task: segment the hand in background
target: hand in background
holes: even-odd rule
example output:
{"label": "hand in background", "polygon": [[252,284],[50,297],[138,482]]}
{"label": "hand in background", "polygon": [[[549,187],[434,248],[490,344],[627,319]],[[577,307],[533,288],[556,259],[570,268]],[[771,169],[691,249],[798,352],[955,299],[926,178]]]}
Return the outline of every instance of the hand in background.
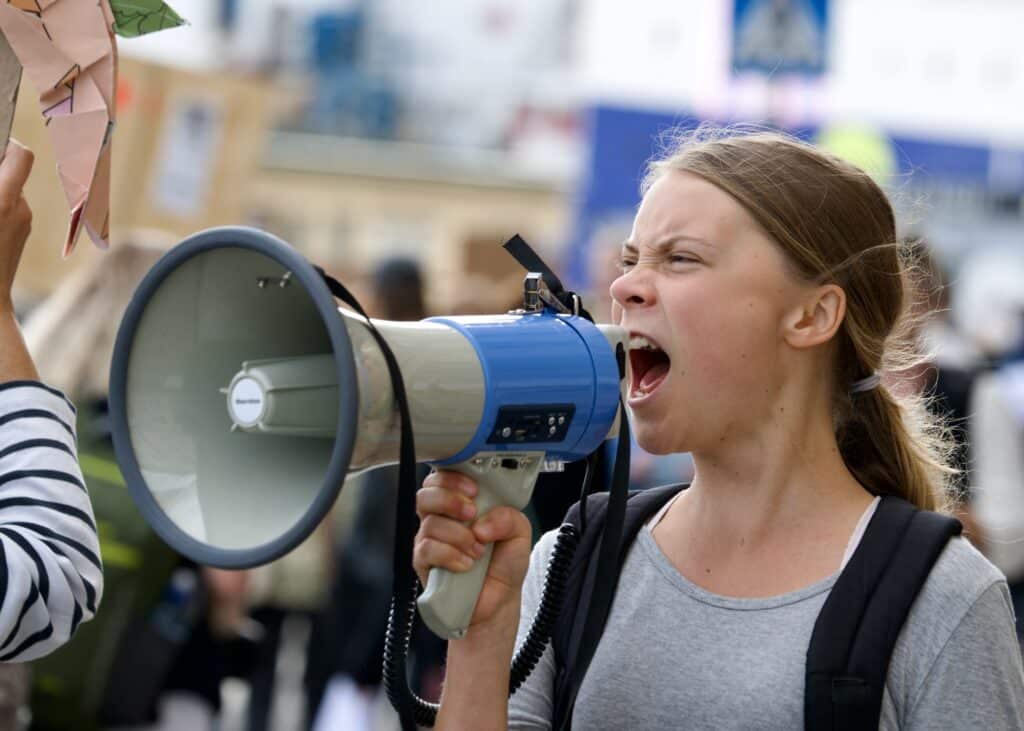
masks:
{"label": "hand in background", "polygon": [[25,243],[31,230],[32,212],[23,195],[23,188],[32,168],[34,157],[31,151],[16,141],[10,140],[0,166],[0,382],[16,380],[38,380],[39,376],[27,350],[15,317],[11,292]]}
{"label": "hand in background", "polygon": [[23,195],[23,188],[32,168],[34,156],[30,150],[13,139],[8,143],[3,159],[0,163],[0,308],[12,313],[11,291],[24,246],[31,229],[32,212]]}

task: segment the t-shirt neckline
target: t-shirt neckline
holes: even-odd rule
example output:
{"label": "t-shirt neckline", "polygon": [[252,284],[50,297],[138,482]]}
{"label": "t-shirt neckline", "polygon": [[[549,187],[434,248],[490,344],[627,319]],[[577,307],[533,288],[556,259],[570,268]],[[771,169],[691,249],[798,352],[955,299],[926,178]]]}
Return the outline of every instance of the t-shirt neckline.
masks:
{"label": "t-shirt neckline", "polygon": [[[659,511],[655,518],[643,526],[638,536],[638,543],[662,575],[679,590],[696,600],[706,604],[728,609],[746,611],[778,608],[810,599],[831,589],[863,537],[865,528],[876,509],[880,498],[876,497],[863,513],[849,540],[840,570],[818,581],[794,591],[772,596],[752,598],[727,596],[714,593],[702,588],[680,573],[664,553],[653,536],[653,528],[666,510]],[[678,494],[668,502],[674,502]]]}

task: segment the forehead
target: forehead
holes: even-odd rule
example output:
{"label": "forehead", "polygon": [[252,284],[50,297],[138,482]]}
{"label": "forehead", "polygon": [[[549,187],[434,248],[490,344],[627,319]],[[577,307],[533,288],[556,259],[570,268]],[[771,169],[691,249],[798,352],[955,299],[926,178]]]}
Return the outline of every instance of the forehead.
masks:
{"label": "forehead", "polygon": [[702,239],[716,245],[733,240],[740,234],[760,232],[758,227],[748,212],[727,193],[697,175],[679,171],[668,171],[654,183],[643,198],[634,223],[631,243],[642,246],[670,234],[682,234]]}

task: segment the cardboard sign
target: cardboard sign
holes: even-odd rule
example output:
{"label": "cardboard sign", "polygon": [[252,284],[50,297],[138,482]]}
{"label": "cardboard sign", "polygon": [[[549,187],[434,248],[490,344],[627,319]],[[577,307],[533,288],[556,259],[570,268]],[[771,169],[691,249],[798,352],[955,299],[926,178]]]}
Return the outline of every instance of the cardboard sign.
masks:
{"label": "cardboard sign", "polygon": [[10,134],[22,72],[22,66],[3,33],[0,33],[0,144],[0,159],[3,156]]}

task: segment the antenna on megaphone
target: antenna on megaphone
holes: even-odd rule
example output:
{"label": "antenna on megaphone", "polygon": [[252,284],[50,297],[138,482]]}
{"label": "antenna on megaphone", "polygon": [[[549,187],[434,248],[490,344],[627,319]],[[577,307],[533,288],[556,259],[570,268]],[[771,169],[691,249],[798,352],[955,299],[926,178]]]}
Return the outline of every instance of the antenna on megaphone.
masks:
{"label": "antenna on megaphone", "polygon": [[[467,473],[479,483],[478,516],[498,505],[527,506],[539,472],[548,465],[583,459],[614,434],[625,363],[626,331],[615,326],[593,325],[546,267],[526,279],[523,308],[504,315],[434,318],[415,323],[378,321],[338,307],[335,296],[362,310],[346,290],[282,241],[257,229],[230,227],[197,233],[168,252],[144,278],[128,307],[115,343],[110,386],[111,416],[116,453],[131,494],[146,519],[170,546],[200,563],[239,569],[275,559],[300,543],[325,516],[348,474],[400,460],[410,483],[414,461]],[[442,637],[457,638],[466,632],[491,557],[488,551],[469,572],[456,574],[435,568],[417,605],[426,624]],[[537,256],[518,237],[507,245],[520,262]],[[410,555],[398,555],[396,546],[396,588],[400,584],[399,565],[411,581]],[[414,487],[400,498],[400,514],[411,513]]]}

